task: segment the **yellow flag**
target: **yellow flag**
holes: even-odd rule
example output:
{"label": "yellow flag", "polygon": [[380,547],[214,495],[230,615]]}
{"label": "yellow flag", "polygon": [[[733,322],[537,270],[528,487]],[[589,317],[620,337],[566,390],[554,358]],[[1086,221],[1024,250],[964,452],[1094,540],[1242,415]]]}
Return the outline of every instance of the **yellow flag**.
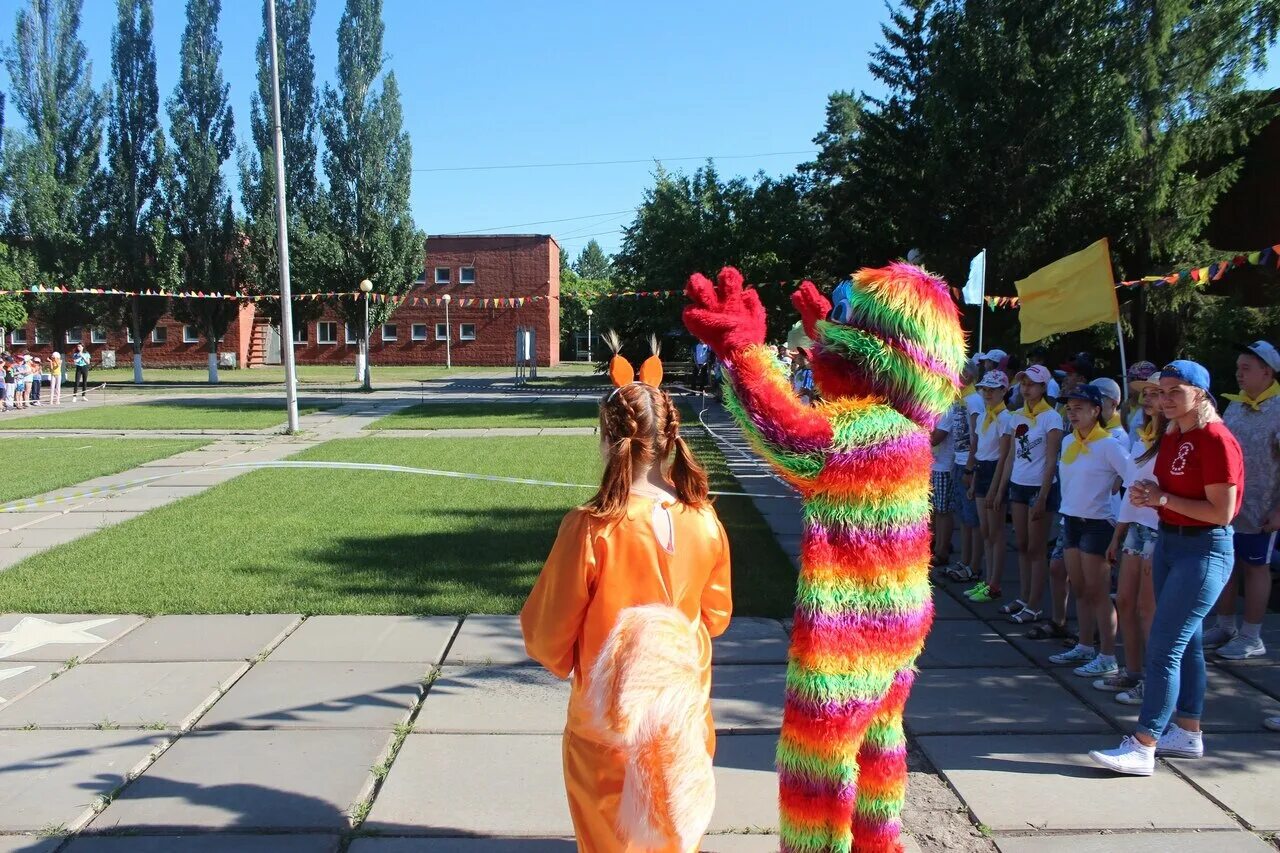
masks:
{"label": "yellow flag", "polygon": [[1107,238],[1103,238],[1085,249],[1047,265],[1024,279],[1014,282],[1020,298],[1021,343],[1028,343],[1040,340],[1051,334],[1083,329],[1098,323],[1118,321],[1118,307]]}

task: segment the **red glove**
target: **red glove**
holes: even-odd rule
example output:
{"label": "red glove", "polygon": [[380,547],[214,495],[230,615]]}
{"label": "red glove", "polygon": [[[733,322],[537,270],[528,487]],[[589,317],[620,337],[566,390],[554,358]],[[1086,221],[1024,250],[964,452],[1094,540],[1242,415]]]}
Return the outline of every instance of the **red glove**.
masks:
{"label": "red glove", "polygon": [[792,304],[800,313],[805,333],[812,340],[817,341],[816,322],[826,318],[832,309],[832,303],[821,294],[812,282],[805,280],[792,296]]}
{"label": "red glove", "polygon": [[736,268],[724,267],[718,277],[719,287],[714,286],[705,276],[696,273],[689,278],[685,293],[691,304],[684,309],[683,316],[686,327],[694,336],[708,344],[719,358],[723,359],[748,346],[765,341],[766,329],[765,311],[754,288],[744,291],[742,276]]}

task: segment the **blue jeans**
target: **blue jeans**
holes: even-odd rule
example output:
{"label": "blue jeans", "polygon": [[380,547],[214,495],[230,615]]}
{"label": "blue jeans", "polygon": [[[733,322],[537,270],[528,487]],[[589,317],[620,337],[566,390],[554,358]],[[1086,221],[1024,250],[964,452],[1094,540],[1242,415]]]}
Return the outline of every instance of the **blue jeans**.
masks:
{"label": "blue jeans", "polygon": [[1162,735],[1172,716],[1195,720],[1202,717],[1206,687],[1206,672],[1202,643],[1203,619],[1212,609],[1231,574],[1234,556],[1231,527],[1212,529],[1195,536],[1185,536],[1162,529],[1159,533],[1153,557],[1153,586],[1156,599],[1156,609],[1146,651],[1144,700],[1138,718],[1137,731],[1157,738]]}

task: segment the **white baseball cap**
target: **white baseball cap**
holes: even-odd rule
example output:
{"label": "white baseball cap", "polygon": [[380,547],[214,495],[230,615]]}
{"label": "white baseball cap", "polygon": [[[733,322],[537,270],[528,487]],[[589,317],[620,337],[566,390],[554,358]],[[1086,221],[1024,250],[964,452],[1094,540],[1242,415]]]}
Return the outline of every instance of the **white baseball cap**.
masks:
{"label": "white baseball cap", "polygon": [[1101,377],[1089,383],[1100,390],[1103,395],[1118,403],[1122,400],[1122,395],[1121,390],[1117,382],[1107,377]]}
{"label": "white baseball cap", "polygon": [[993,349],[985,353],[980,355],[980,360],[988,360],[998,364],[1002,362],[1008,357],[1005,351],[998,349]]}
{"label": "white baseball cap", "polygon": [[1052,375],[1048,368],[1043,365],[1031,365],[1018,373],[1015,379],[1020,380],[1024,375],[1033,382],[1045,384],[1052,380]]}
{"label": "white baseball cap", "polygon": [[1242,352],[1256,356],[1275,372],[1280,373],[1280,353],[1275,346],[1264,340],[1259,340],[1252,343],[1237,345],[1237,349]]}
{"label": "white baseball cap", "polygon": [[984,388],[992,388],[1007,389],[1009,386],[1009,381],[1007,376],[1003,371],[997,370],[991,370],[985,374],[983,378],[977,383],[975,387]]}

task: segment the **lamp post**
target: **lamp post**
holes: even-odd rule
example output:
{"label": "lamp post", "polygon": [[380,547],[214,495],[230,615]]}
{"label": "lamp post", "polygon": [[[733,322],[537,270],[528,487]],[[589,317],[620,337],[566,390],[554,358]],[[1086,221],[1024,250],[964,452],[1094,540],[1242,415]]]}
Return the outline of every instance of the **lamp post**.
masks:
{"label": "lamp post", "polygon": [[449,317],[449,305],[451,301],[451,294],[445,293],[442,298],[445,308],[446,330],[446,370],[451,369],[451,329]]}
{"label": "lamp post", "polygon": [[288,220],[285,196],[284,146],[281,119],[275,9],[275,1],[267,4],[268,20],[268,42],[270,46],[270,63],[272,94],[272,123],[274,143],[276,212],[277,216],[277,247],[279,262],[279,283],[281,314],[282,358],[284,369],[287,418],[287,434],[293,435],[299,431],[299,423],[293,330],[288,231]]}
{"label": "lamp post", "polygon": [[586,313],[588,325],[588,363],[593,362],[592,343],[592,322],[593,310],[590,308],[586,308]]}
{"label": "lamp post", "polygon": [[361,352],[361,377],[363,390],[371,390],[371,380],[369,364],[369,309],[370,295],[373,285],[369,279],[364,279],[359,284],[359,289],[364,295],[364,323]]}

